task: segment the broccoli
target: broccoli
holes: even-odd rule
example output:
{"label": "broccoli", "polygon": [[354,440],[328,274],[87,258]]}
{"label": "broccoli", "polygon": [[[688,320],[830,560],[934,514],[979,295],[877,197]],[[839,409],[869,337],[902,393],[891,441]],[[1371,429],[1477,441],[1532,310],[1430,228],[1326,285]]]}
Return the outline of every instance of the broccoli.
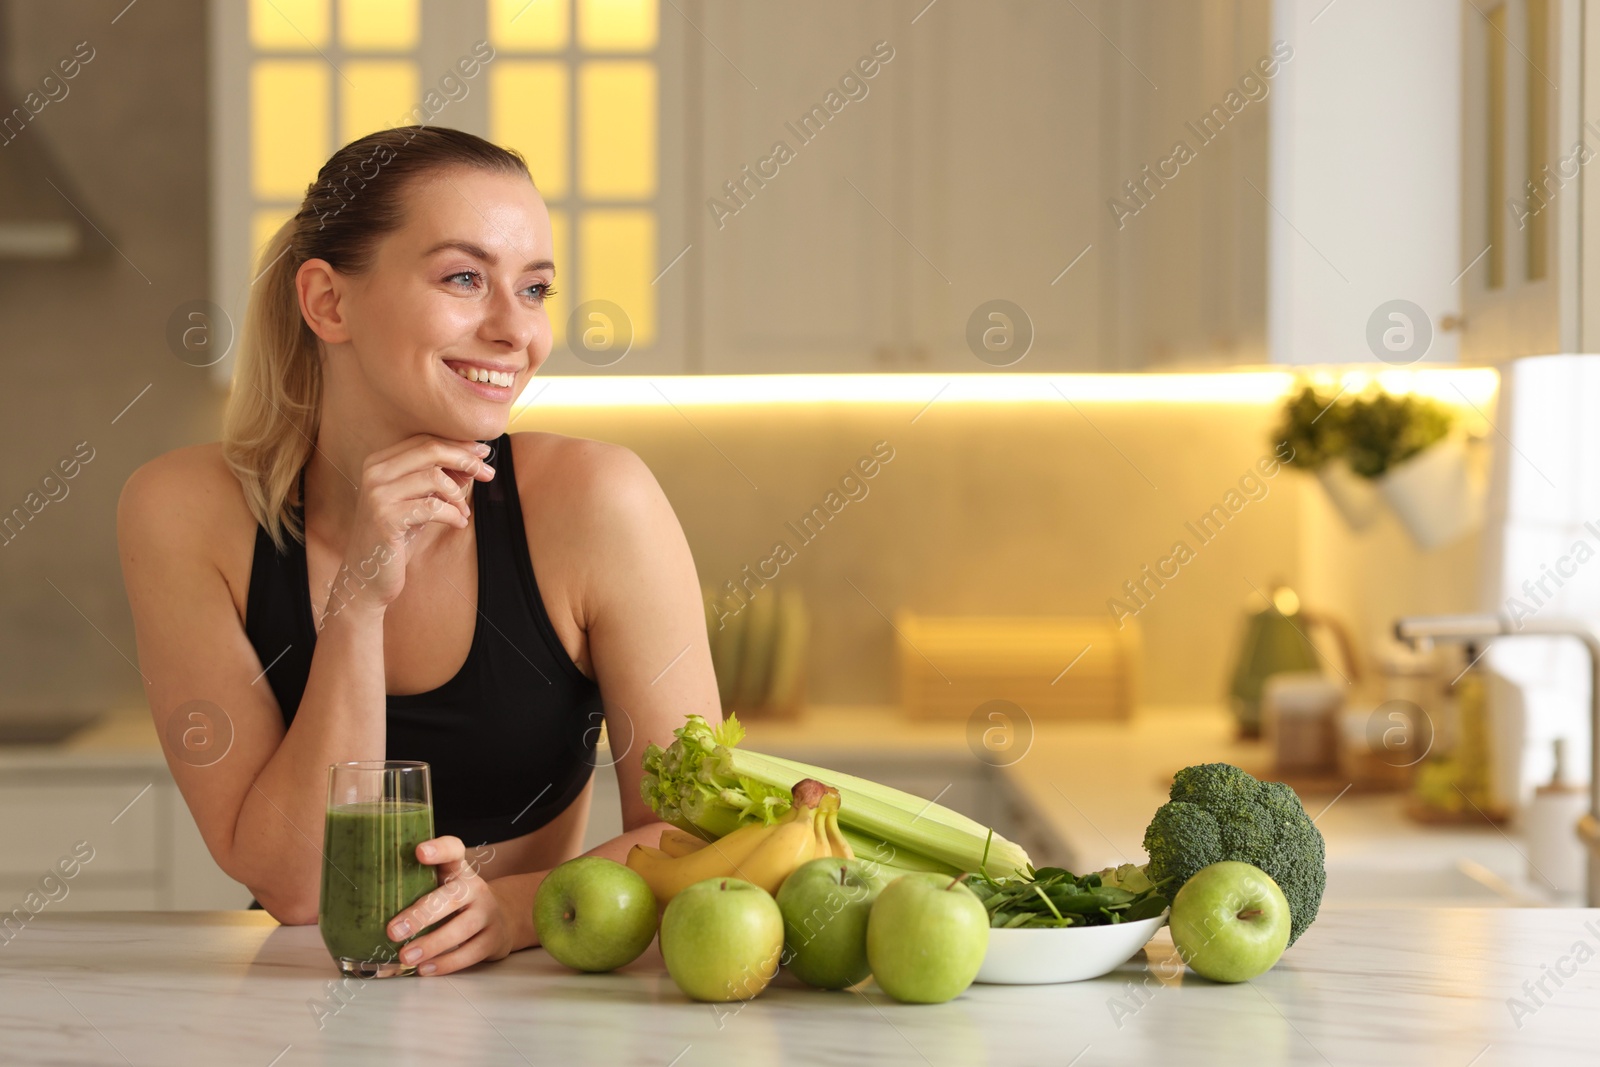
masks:
{"label": "broccoli", "polygon": [[1176,773],[1169,795],[1171,800],[1157,810],[1144,835],[1149,877],[1158,883],[1170,878],[1165,890],[1169,899],[1198,869],[1221,860],[1248,862],[1264,871],[1279,885],[1290,905],[1291,921],[1290,946],[1316,918],[1326,881],[1324,841],[1292,789],[1283,783],[1262,782],[1237,767],[1222,762],[1188,767]]}

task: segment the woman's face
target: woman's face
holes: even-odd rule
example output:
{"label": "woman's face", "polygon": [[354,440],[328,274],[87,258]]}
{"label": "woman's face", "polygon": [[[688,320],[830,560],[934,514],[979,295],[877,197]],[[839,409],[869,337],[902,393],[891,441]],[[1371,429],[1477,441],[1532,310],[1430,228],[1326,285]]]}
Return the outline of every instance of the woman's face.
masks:
{"label": "woman's face", "polygon": [[371,270],[358,276],[341,276],[345,296],[340,302],[349,340],[324,363],[332,396],[343,383],[382,403],[402,433],[433,433],[446,438],[492,440],[507,429],[512,402],[550,354],[552,338],[544,302],[555,276],[549,216],[543,201],[527,177],[453,168],[413,182],[406,193],[405,225],[379,242]]}

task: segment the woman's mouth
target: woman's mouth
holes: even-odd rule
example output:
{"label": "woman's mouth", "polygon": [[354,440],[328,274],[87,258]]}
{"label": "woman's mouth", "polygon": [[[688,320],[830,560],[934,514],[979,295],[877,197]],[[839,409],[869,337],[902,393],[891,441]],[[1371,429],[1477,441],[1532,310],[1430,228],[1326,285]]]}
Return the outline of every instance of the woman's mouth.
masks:
{"label": "woman's mouth", "polygon": [[475,394],[486,399],[498,401],[507,401],[513,398],[512,392],[516,377],[515,372],[490,369],[477,365],[446,360],[447,365]]}

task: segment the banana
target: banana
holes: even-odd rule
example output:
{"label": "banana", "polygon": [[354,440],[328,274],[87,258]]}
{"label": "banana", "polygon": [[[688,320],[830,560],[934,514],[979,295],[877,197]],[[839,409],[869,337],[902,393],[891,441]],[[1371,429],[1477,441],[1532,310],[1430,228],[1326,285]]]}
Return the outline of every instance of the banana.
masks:
{"label": "banana", "polygon": [[737,867],[766,842],[783,823],[773,825],[753,824],[745,826],[691,853],[674,857],[664,850],[636,844],[627,856],[626,864],[643,877],[660,903],[664,904],[687,886],[706,879],[737,875]]}
{"label": "banana", "polygon": [[752,823],[710,843],[703,843],[684,830],[663,830],[660,849],[637,844],[629,853],[625,863],[643,877],[661,905],[690,885],[713,878],[734,877],[756,884],[774,895],[788,875],[808,860],[821,856],[849,857],[853,854],[835,822],[839,804],[838,791],[812,779],[804,779],[792,788],[790,810],[773,824]]}
{"label": "banana", "polygon": [[830,853],[833,857],[843,859],[851,859],[855,857],[852,847],[844,837],[838,823],[836,811],[823,812],[822,819],[825,829],[825,834],[830,846]]}
{"label": "banana", "polygon": [[818,841],[815,808],[804,806],[797,802],[786,817],[775,826],[769,839],[751,854],[735,871],[736,876],[761,887],[775,895],[785,878],[802,864],[818,855]]}
{"label": "banana", "polygon": [[826,819],[819,811],[813,818],[812,822],[814,834],[814,858],[824,858],[833,856],[832,846],[826,834]]}
{"label": "banana", "polygon": [[702,848],[707,844],[707,840],[673,826],[663,830],[659,842],[659,849],[674,858],[686,855]]}

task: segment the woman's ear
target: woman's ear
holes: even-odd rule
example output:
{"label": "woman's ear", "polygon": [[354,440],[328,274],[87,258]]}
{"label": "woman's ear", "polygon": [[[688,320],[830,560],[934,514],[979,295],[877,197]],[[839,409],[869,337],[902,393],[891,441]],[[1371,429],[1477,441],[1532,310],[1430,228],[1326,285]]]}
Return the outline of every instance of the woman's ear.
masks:
{"label": "woman's ear", "polygon": [[351,338],[347,320],[343,314],[342,301],[347,292],[347,281],[324,259],[309,259],[298,268],[295,279],[298,300],[303,318],[313,332],[325,343],[336,344],[348,342]]}

